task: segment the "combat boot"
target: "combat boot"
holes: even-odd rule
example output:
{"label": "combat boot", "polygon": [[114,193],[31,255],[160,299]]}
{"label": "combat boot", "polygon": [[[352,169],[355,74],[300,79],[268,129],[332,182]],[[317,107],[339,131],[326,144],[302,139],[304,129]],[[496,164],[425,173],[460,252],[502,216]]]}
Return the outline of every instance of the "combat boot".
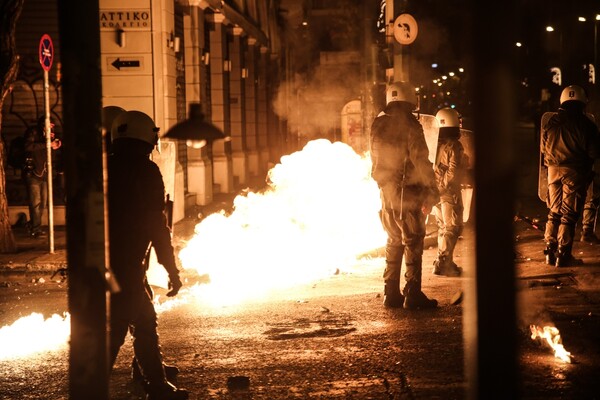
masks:
{"label": "combat boot", "polygon": [[424,309],[431,309],[436,308],[438,304],[437,300],[427,298],[426,296],[417,285],[413,284],[407,284],[404,290],[404,298],[403,308],[411,310]]}
{"label": "combat boot", "polygon": [[582,242],[592,244],[596,244],[600,243],[600,241],[598,238],[591,229],[583,229],[582,232],[580,240]]}
{"label": "combat boot", "polygon": [[458,277],[462,276],[463,269],[453,262],[452,261],[447,264],[447,265],[444,272],[444,275],[450,277]]}
{"label": "combat boot", "polygon": [[400,286],[400,282],[395,280],[389,280],[385,281],[384,292],[384,301],[383,303],[385,307],[394,308],[402,308],[405,300],[403,295],[401,294],[399,286]]}
{"label": "combat boot", "polygon": [[434,268],[433,273],[436,275],[441,275],[449,277],[460,277],[462,274],[462,268],[458,266],[453,262],[448,260],[447,258],[442,256],[438,258],[438,259],[434,261]]}
{"label": "combat boot", "polygon": [[546,247],[544,250],[545,259],[545,263],[548,265],[553,265],[553,267],[556,263],[556,248],[557,248],[556,244],[551,243],[547,244],[546,243]]}
{"label": "combat boot", "polygon": [[173,385],[166,381],[165,381],[158,384],[154,383],[147,385],[146,390],[146,400],[187,400],[189,397],[189,392],[184,389],[179,389]]}
{"label": "combat boot", "polygon": [[442,275],[442,262],[441,257],[438,257],[433,263],[434,268],[433,269],[433,274],[436,275]]}
{"label": "combat boot", "polygon": [[[177,375],[179,372],[179,368],[175,366],[169,365],[163,363],[163,366],[165,373],[166,378],[170,383],[175,384],[177,381]],[[138,364],[135,357],[132,362],[132,380],[142,383],[145,381],[142,375]]]}
{"label": "combat boot", "polygon": [[559,247],[555,261],[555,265],[557,268],[562,267],[567,267],[583,265],[583,260],[573,257],[570,246],[567,246],[564,248]]}

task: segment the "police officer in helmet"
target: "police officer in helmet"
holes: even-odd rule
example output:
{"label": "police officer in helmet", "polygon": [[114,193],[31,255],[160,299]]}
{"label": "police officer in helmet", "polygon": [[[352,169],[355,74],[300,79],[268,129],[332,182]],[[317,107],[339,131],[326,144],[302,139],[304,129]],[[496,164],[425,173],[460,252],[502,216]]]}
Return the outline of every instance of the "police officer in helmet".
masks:
{"label": "police officer in helmet", "polygon": [[[425,217],[439,198],[432,165],[428,158],[428,150],[422,126],[412,111],[416,110],[417,100],[415,88],[407,82],[395,82],[388,87],[386,94],[386,107],[375,119],[372,125],[370,141],[372,164],[372,176],[379,186],[382,203],[381,218],[383,226],[388,235],[386,246],[386,265],[383,276],[384,280],[384,306],[393,308],[420,309],[437,308],[437,301],[426,297],[421,289],[422,261],[425,233]],[[400,291],[401,269],[403,260],[406,266],[404,288]]]}
{"label": "police officer in helmet", "polygon": [[581,265],[583,261],[575,258],[572,254],[575,226],[581,215],[587,189],[593,177],[593,162],[600,154],[600,135],[597,127],[588,117],[585,112],[588,97],[582,87],[575,85],[570,85],[561,92],[559,109],[542,128],[542,135],[540,147],[547,170],[548,190],[547,197],[548,217],[544,233],[545,247],[544,251],[546,263],[558,267]]}
{"label": "police officer in helmet", "polygon": [[135,358],[145,382],[147,400],[185,400],[189,395],[187,391],[176,387],[167,380],[157,333],[157,317],[146,282],[145,256],[150,246],[154,247],[159,262],[168,272],[170,290],[166,296],[175,296],[182,286],[171,242],[171,235],[165,213],[165,187],[159,168],[149,157],[158,141],[158,129],[150,117],[139,111],[127,111],[117,114],[112,125],[112,152],[108,160],[108,192],[110,247],[110,264],[121,291],[111,294],[110,309],[110,365],[113,366],[120,348],[129,330],[132,334]]}
{"label": "police officer in helmet", "polygon": [[439,125],[439,136],[434,171],[440,196],[439,202],[433,208],[434,213],[438,227],[438,250],[437,257],[434,263],[434,274],[455,277],[462,276],[462,268],[456,265],[453,258],[456,245],[460,234],[463,228],[463,214],[464,208],[462,200],[461,185],[466,178],[468,163],[468,158],[460,141],[461,125],[459,113],[454,108],[446,107],[439,110],[436,115]]}

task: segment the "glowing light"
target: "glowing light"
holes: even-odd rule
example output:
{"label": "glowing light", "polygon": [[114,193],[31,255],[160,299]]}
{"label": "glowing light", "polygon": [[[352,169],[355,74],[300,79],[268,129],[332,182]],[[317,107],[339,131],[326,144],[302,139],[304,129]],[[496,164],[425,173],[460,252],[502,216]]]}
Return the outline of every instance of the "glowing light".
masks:
{"label": "glowing light", "polygon": [[0,360],[12,359],[26,357],[30,356],[36,353],[54,351],[66,349],[70,334],[70,316],[68,313],[63,317],[56,314],[45,320],[42,314],[36,313],[30,315],[19,319],[12,324],[0,328]]}
{"label": "glowing light", "polygon": [[459,72],[463,73],[464,72],[464,68],[460,67],[462,68],[459,68]]}
{"label": "glowing light", "polygon": [[196,269],[200,275],[209,275],[210,283],[203,286],[199,292],[203,299],[214,304],[231,304],[267,296],[272,291],[317,280],[350,268],[366,253],[385,245],[386,236],[378,216],[381,205],[378,187],[370,175],[371,161],[368,154],[361,156],[344,143],[320,139],[309,142],[301,151],[282,157],[281,162],[269,171],[269,187],[261,193],[252,192],[235,197],[233,211],[229,216],[222,212],[209,215],[195,227],[195,235],[178,254],[184,269]]}
{"label": "glowing light", "polygon": [[555,357],[560,359],[570,364],[571,360],[571,353],[566,350],[562,344],[562,340],[559,331],[556,327],[550,326],[545,326],[542,328],[536,325],[530,325],[531,335],[532,340],[539,338],[544,341],[553,349]]}
{"label": "glowing light", "polygon": [[586,22],[587,19],[585,17],[579,16],[578,19],[579,22]]}
{"label": "glowing light", "polygon": [[546,29],[547,32],[553,32],[554,30],[555,29],[551,26],[547,26]]}
{"label": "glowing light", "polygon": [[207,144],[206,140],[189,140],[189,138],[186,142],[186,146],[189,147],[196,149],[199,149],[203,147]]}
{"label": "glowing light", "polygon": [[522,47],[522,43],[520,42],[516,42],[516,47]]}
{"label": "glowing light", "polygon": [[436,63],[434,63],[430,66],[435,69],[436,68],[438,67],[438,64]]}

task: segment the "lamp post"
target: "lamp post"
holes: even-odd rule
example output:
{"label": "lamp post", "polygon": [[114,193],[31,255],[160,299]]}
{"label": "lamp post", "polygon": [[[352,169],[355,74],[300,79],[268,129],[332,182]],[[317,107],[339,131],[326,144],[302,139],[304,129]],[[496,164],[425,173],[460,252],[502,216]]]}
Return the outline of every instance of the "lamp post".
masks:
{"label": "lamp post", "polygon": [[184,140],[187,146],[197,149],[207,146],[207,155],[211,165],[211,188],[214,182],[214,174],[212,148],[213,142],[220,139],[229,140],[232,138],[226,135],[218,128],[205,120],[199,103],[191,103],[189,109],[189,115],[187,119],[176,124],[167,131],[164,138]]}
{"label": "lamp post", "polygon": [[594,70],[595,72],[598,68],[597,60],[598,60],[597,56],[598,52],[598,25],[600,21],[600,14],[596,14],[595,16],[594,23],[594,45],[593,60]]}
{"label": "lamp post", "polygon": [[[598,24],[600,21],[600,14],[596,14],[594,17],[594,23],[593,56],[593,81],[590,83],[596,84],[596,80],[595,73],[598,67]],[[588,18],[580,16],[577,20],[581,22],[586,22]]]}
{"label": "lamp post", "polygon": [[178,123],[169,129],[165,135],[165,138],[185,140],[188,147],[199,148],[211,143],[215,140],[223,139],[227,140],[229,137],[224,134],[220,129],[205,120],[199,103],[191,103],[189,109],[189,118]]}

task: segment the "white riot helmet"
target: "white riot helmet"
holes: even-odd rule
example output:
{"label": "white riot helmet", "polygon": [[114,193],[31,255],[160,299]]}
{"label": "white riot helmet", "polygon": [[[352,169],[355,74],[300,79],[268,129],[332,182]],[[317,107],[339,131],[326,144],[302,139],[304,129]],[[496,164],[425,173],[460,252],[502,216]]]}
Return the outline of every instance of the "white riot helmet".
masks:
{"label": "white riot helmet", "polygon": [[460,129],[460,117],[458,112],[454,108],[446,107],[439,110],[436,114],[436,119],[438,120],[440,128],[455,127]]}
{"label": "white riot helmet", "polygon": [[102,108],[102,125],[107,132],[111,133],[112,124],[115,118],[120,114],[126,111],[122,108],[117,106],[106,106]]}
{"label": "white riot helmet", "polygon": [[578,101],[584,104],[587,104],[588,100],[584,89],[577,85],[572,85],[565,87],[562,92],[560,98],[560,105],[567,101]]}
{"label": "white riot helmet", "polygon": [[154,121],[145,113],[138,111],[125,111],[116,116],[112,125],[111,132],[112,140],[116,141],[122,138],[131,138],[140,140],[148,143],[154,146],[158,143],[158,136],[159,128],[155,126]]}
{"label": "white riot helmet", "polygon": [[388,88],[386,92],[386,104],[389,104],[393,102],[405,102],[410,104],[416,107],[418,103],[417,99],[416,90],[414,86],[407,82],[393,82]]}

